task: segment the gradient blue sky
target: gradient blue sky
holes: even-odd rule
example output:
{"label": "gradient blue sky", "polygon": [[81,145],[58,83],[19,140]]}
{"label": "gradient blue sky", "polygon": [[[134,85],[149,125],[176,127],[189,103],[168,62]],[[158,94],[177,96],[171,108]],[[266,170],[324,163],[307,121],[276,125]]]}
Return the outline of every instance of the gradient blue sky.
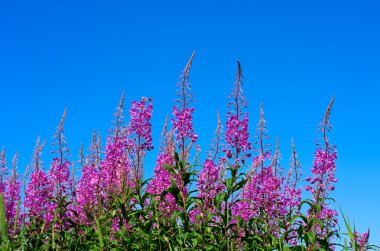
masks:
{"label": "gradient blue sky", "polygon": [[[263,103],[272,143],[280,136],[284,167],[289,163],[291,137],[294,137],[299,156],[307,176],[312,163],[317,127],[332,96],[337,95],[331,119],[334,129],[330,135],[332,142],[338,146],[337,176],[339,180],[334,196],[340,206],[355,222],[360,231],[371,228],[373,242],[380,245],[380,218],[379,214],[380,140],[379,96],[380,38],[380,1],[220,1],[125,1],[15,1],[1,0],[0,5],[0,146],[6,146],[9,158],[18,150],[20,155],[20,172],[24,172],[38,135],[50,143],[65,106],[67,106],[66,134],[73,158],[77,159],[79,146],[82,141],[88,147],[93,129],[99,130],[105,138],[122,91],[126,91],[126,109],[132,100],[145,96],[153,97],[154,102],[153,129],[155,146],[159,141],[159,135],[166,113],[170,112],[175,96],[175,84],[192,51],[197,50],[190,77],[196,101],[195,128],[200,137],[199,144],[206,150],[216,124],[216,111],[226,112],[226,98],[230,93],[236,70],[236,60],[240,59],[244,71],[245,92],[248,99],[252,135],[259,116],[259,104]],[[156,150],[147,157],[146,177],[152,176]],[[51,158],[49,145],[43,156],[47,168]]]}

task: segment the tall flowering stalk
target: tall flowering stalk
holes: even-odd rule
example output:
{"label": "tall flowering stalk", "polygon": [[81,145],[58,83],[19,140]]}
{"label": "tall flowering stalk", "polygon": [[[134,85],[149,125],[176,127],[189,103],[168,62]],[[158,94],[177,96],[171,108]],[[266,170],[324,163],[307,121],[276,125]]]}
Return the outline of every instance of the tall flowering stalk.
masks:
{"label": "tall flowering stalk", "polygon": [[50,218],[47,220],[51,221],[55,219],[54,227],[62,230],[67,230],[68,226],[67,218],[73,218],[72,210],[74,210],[74,190],[72,177],[70,173],[71,163],[67,158],[67,155],[69,151],[64,134],[64,124],[67,113],[67,109],[65,109],[57,129],[53,138],[53,145],[57,145],[57,150],[52,152],[59,156],[53,158],[48,175],[50,186],[52,187],[49,210],[46,214],[45,218]]}
{"label": "tall flowering stalk", "polygon": [[129,111],[130,115],[130,122],[129,126],[127,130],[128,135],[131,141],[131,148],[129,149],[131,161],[132,175],[133,182],[136,184],[136,189],[140,190],[143,177],[143,170],[144,158],[147,151],[153,150],[152,137],[151,119],[152,115],[153,107],[152,103],[150,103],[151,99],[143,97],[140,102],[132,101],[132,106]]}
{"label": "tall flowering stalk", "polygon": [[101,202],[105,195],[100,186],[99,166],[100,164],[100,154],[101,146],[100,135],[97,137],[96,131],[93,132],[92,142],[89,149],[90,155],[84,160],[82,147],[80,155],[81,155],[82,175],[76,187],[76,201],[78,205],[77,210],[80,219],[82,223],[90,225],[94,219],[94,214],[99,214],[99,206],[101,206]]}
{"label": "tall flowering stalk", "polygon": [[336,171],[335,161],[337,157],[337,152],[334,146],[331,145],[327,136],[328,131],[330,131],[332,127],[329,121],[330,114],[332,106],[334,101],[334,97],[333,97],[327,109],[324,117],[320,125],[320,129],[323,135],[324,146],[317,147],[314,157],[314,164],[311,170],[314,177],[308,177],[306,180],[310,182],[312,186],[307,186],[306,189],[312,193],[313,199],[314,201],[318,201],[321,198],[327,198],[329,191],[334,191],[334,185],[337,181],[335,177],[335,169]]}
{"label": "tall flowering stalk", "polygon": [[[192,121],[192,114],[195,109],[189,106],[192,101],[191,87],[189,79],[190,70],[195,53],[194,51],[182,73],[180,82],[176,85],[178,86],[177,95],[179,98],[176,106],[173,106],[173,112],[174,118],[171,120],[173,127],[168,133],[167,128],[167,120],[166,120],[163,133],[164,143],[160,153],[156,162],[156,166],[154,172],[154,179],[148,185],[147,192],[156,195],[158,210],[166,220],[169,220],[174,211],[178,210],[185,213],[184,223],[187,227],[189,220],[186,199],[188,195],[188,190],[187,185],[189,182],[188,178],[189,174],[189,165],[188,160],[192,144],[196,143],[197,136],[194,131]],[[175,154],[178,144],[179,155]]]}
{"label": "tall flowering stalk", "polygon": [[46,225],[50,224],[52,219],[51,214],[49,216],[45,215],[50,212],[49,209],[51,205],[50,199],[52,196],[53,186],[52,188],[48,177],[42,169],[42,165],[40,157],[42,153],[42,150],[46,142],[40,143],[40,138],[38,138],[34,152],[33,159],[34,161],[32,166],[33,170],[26,190],[25,197],[24,206],[27,211],[26,214],[28,222],[35,224],[35,227],[41,227],[44,221]]}
{"label": "tall flowering stalk", "polygon": [[58,149],[53,153],[57,153],[59,156],[54,158],[50,168],[49,175],[50,180],[54,189],[53,196],[59,200],[64,197],[68,198],[73,196],[72,177],[70,175],[70,171],[71,163],[66,157],[69,150],[67,147],[67,143],[64,135],[64,131],[63,126],[66,118],[67,110],[66,108],[63,114],[61,120],[54,137],[55,143],[54,141],[53,145],[57,145]]}
{"label": "tall flowering stalk", "polygon": [[178,86],[177,95],[181,98],[177,100],[178,104],[177,106],[173,106],[173,112],[174,118],[172,119],[174,135],[177,143],[179,144],[180,155],[182,160],[186,160],[188,157],[191,145],[197,141],[198,135],[195,134],[193,127],[192,119],[192,115],[195,109],[189,106],[192,101],[191,85],[189,80],[190,70],[195,53],[194,51],[180,77],[181,81],[176,85]]}
{"label": "tall flowering stalk", "polygon": [[4,198],[5,198],[5,209],[7,221],[9,228],[9,234],[11,238],[15,236],[18,232],[20,228],[21,221],[22,215],[20,215],[20,204],[21,200],[20,195],[20,190],[21,186],[18,178],[17,171],[17,167],[18,153],[16,153],[13,159],[12,164],[13,168],[11,176],[8,178],[7,187]]}
{"label": "tall flowering stalk", "polygon": [[180,210],[183,214],[181,217],[181,221],[183,222],[184,228],[187,232],[190,223],[189,212],[190,203],[188,203],[188,199],[189,195],[188,191],[189,187],[191,172],[191,167],[189,159],[192,145],[197,142],[198,135],[194,132],[192,115],[194,111],[194,107],[190,107],[190,103],[193,102],[192,98],[191,87],[189,78],[190,74],[190,70],[195,53],[193,52],[189,60],[180,77],[180,82],[176,84],[178,88],[177,95],[179,98],[177,101],[178,105],[173,107],[173,112],[174,118],[172,119],[174,138],[175,136],[175,144],[178,144],[179,150],[179,156],[176,152],[174,155],[175,164],[169,170],[171,174],[171,180],[170,195],[166,195],[175,198]]}
{"label": "tall flowering stalk", "polygon": [[100,169],[101,186],[105,191],[106,197],[104,202],[102,203],[110,206],[120,193],[131,186],[131,182],[130,161],[128,157],[127,150],[130,146],[130,142],[126,140],[126,129],[124,123],[124,92],[123,92],[115,114],[114,127],[110,133],[114,133],[108,136],[105,151],[105,158],[101,164]]}
{"label": "tall flowering stalk", "polygon": [[[128,236],[133,230],[133,223],[130,223],[130,217],[129,215],[133,209],[139,208],[143,209],[146,203],[145,198],[142,198],[143,194],[143,169],[146,152],[153,149],[152,138],[151,120],[153,108],[150,98],[143,97],[140,101],[133,101],[130,110],[129,108],[130,120],[128,127],[122,128],[123,134],[120,142],[124,143],[119,149],[119,160],[115,159],[117,164],[119,161],[118,168],[119,180],[121,191],[119,200],[117,202],[121,209],[116,210],[116,216],[112,221],[111,235],[113,240],[120,242],[121,237],[117,237],[120,230],[124,229]],[[106,153],[106,163],[109,153]]]}
{"label": "tall flowering stalk", "polygon": [[[251,143],[249,142],[248,121],[248,113],[244,112],[244,109],[247,108],[247,104],[246,99],[243,92],[243,83],[242,78],[243,78],[241,66],[239,61],[236,62],[238,66],[232,94],[228,97],[233,100],[228,103],[228,107],[233,108],[227,112],[226,130],[225,135],[226,147],[224,150],[226,153],[228,159],[234,157],[235,162],[243,161],[251,155],[247,153],[251,148]],[[241,154],[245,154],[242,157]]]}
{"label": "tall flowering stalk", "polygon": [[[134,143],[134,138],[132,135],[136,133],[129,128],[125,126],[124,115],[124,92],[123,92],[115,115],[114,126],[110,134],[107,139],[104,160],[101,162],[99,176],[100,182],[100,188],[104,194],[104,197],[99,196],[100,200],[97,204],[102,207],[101,209],[102,213],[109,211],[113,211],[113,215],[112,219],[108,219],[112,224],[110,235],[113,241],[119,241],[118,232],[120,228],[124,228],[129,236],[130,227],[129,222],[129,215],[132,211],[133,206],[132,205],[133,195],[136,190],[137,182],[141,182],[141,180],[135,180],[133,177],[132,166],[133,168],[133,161],[130,157],[130,154],[136,150]],[[143,140],[146,138],[140,138],[140,143]],[[133,130],[140,129],[138,128],[131,128]],[[138,131],[138,133],[142,133],[142,131]]]}
{"label": "tall flowering stalk", "polygon": [[331,208],[328,200],[329,193],[335,189],[334,185],[337,181],[335,174],[336,169],[335,162],[337,158],[337,152],[334,146],[331,145],[327,136],[328,131],[332,129],[330,122],[330,115],[334,100],[334,96],[327,108],[326,112],[322,121],[320,124],[320,131],[322,132],[323,136],[324,145],[317,148],[314,154],[314,161],[313,166],[311,169],[313,176],[305,179],[311,184],[304,188],[312,194],[312,201],[316,206],[311,208],[308,213],[310,220],[317,220],[323,224],[316,222],[313,226],[313,231],[321,238],[325,237],[329,243],[336,232],[337,220],[337,211]]}
{"label": "tall flowering stalk", "polygon": [[[222,164],[226,165],[226,167],[221,174],[227,176],[223,181],[224,192],[216,201],[220,210],[219,214],[221,221],[221,232],[223,236],[223,241],[227,243],[226,249],[230,249],[239,243],[233,241],[229,243],[228,241],[234,235],[238,236],[240,233],[237,224],[236,215],[237,207],[241,204],[239,196],[240,196],[241,189],[247,181],[246,177],[241,172],[246,163],[246,159],[250,157],[251,143],[249,142],[248,119],[248,113],[244,110],[247,108],[247,104],[243,89],[243,76],[241,66],[239,61],[237,61],[237,71],[232,94],[227,98],[231,99],[227,105],[229,109],[226,116],[227,118],[225,136],[225,143],[222,150],[226,155],[220,159]],[[221,202],[219,198],[224,198]]]}

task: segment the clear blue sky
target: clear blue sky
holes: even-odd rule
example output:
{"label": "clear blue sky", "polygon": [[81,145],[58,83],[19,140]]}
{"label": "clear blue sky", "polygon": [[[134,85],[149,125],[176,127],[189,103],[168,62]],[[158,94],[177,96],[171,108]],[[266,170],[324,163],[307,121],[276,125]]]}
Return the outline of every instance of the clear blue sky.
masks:
{"label": "clear blue sky", "polygon": [[[337,174],[339,181],[335,195],[337,202],[350,218],[354,219],[360,232],[370,226],[373,242],[380,244],[379,188],[380,168],[380,119],[379,115],[380,67],[380,3],[376,1],[222,1],[118,1],[13,1],[3,0],[0,4],[0,146],[6,146],[9,158],[18,150],[20,154],[20,173],[24,170],[30,158],[36,139],[39,135],[50,142],[65,106],[67,106],[66,134],[73,158],[77,159],[80,142],[88,146],[93,128],[99,130],[104,138],[111,124],[112,116],[122,91],[126,91],[126,104],[145,95],[154,99],[153,129],[155,147],[166,113],[170,112],[175,96],[175,84],[192,51],[197,50],[190,76],[196,101],[195,128],[200,137],[200,145],[206,150],[216,124],[216,111],[226,112],[226,99],[232,86],[236,69],[236,59],[240,59],[243,68],[246,94],[248,99],[252,134],[259,115],[259,104],[263,103],[273,144],[277,135],[281,140],[282,162],[286,167],[289,161],[291,136],[295,138],[296,147],[307,176],[312,163],[317,126],[332,95],[336,95],[336,102],[332,112],[332,122],[334,129],[330,135],[332,140],[338,147],[338,158]],[[156,151],[148,155],[146,177],[152,176]],[[50,146],[45,149],[43,157],[46,169],[51,159]]]}

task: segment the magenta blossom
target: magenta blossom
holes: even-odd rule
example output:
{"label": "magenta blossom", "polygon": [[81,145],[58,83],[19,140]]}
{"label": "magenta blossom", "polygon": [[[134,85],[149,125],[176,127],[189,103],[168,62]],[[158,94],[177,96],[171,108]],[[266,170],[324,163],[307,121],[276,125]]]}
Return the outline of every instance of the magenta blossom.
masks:
{"label": "magenta blossom", "polygon": [[[12,227],[9,228],[9,233],[12,238],[15,234],[14,229],[13,225],[14,227],[16,223],[16,232],[19,228],[19,223],[20,225],[21,221],[22,216],[20,211],[17,211],[20,209],[19,204],[21,199],[20,196],[20,183],[18,179],[17,178],[17,174],[15,170],[14,170],[13,174],[8,180],[8,186],[5,192],[5,203],[6,217],[8,225]],[[18,222],[16,222],[16,215],[18,212]]]}
{"label": "magenta blossom", "polygon": [[138,145],[140,149],[145,150],[149,150],[153,149],[152,138],[152,126],[150,121],[152,116],[153,106],[151,103],[146,103],[152,99],[143,97],[141,101],[139,102],[136,101],[132,102],[132,106],[129,111],[131,120],[129,126],[128,130],[129,134],[136,134],[135,140],[139,141],[134,144]]}
{"label": "magenta blossom", "polygon": [[83,171],[82,176],[78,183],[76,187],[76,199],[78,206],[77,210],[80,215],[81,222],[88,223],[90,222],[86,222],[87,217],[86,214],[88,212],[92,213],[91,208],[98,206],[98,195],[102,199],[104,199],[104,191],[101,190],[100,183],[100,179],[99,174],[95,167],[91,165],[87,165],[83,167]]}
{"label": "magenta blossom", "polygon": [[[51,205],[50,199],[52,196],[53,187],[52,187],[47,175],[41,170],[37,169],[32,174],[26,190],[24,206],[28,211],[29,218],[43,218],[48,209]],[[53,220],[49,218],[48,221]]]}
{"label": "magenta blossom", "polygon": [[106,145],[106,149],[105,160],[101,164],[100,171],[100,175],[103,189],[105,189],[109,195],[114,194],[112,193],[118,194],[124,189],[132,185],[130,178],[130,162],[127,154],[126,153],[125,143],[123,138],[117,138],[113,139],[109,137]]}
{"label": "magenta blossom", "polygon": [[175,106],[173,108],[173,114],[176,118],[172,119],[173,127],[175,132],[175,136],[180,148],[184,147],[184,143],[186,139],[190,139],[191,143],[195,143],[198,137],[199,136],[195,134],[193,127],[192,120],[192,113],[194,112],[194,108],[190,108],[186,107],[181,110]]}
{"label": "magenta blossom", "polygon": [[315,200],[317,196],[322,197],[320,196],[326,197],[329,191],[334,191],[334,185],[337,181],[334,175],[336,170],[335,161],[337,158],[337,151],[327,151],[318,147],[314,155],[314,164],[311,170],[314,177],[307,177],[306,181],[310,182],[311,186],[307,186],[305,189],[312,192]]}
{"label": "magenta blossom", "polygon": [[60,198],[63,196],[68,196],[72,195],[72,188],[73,190],[72,183],[72,178],[70,175],[70,168],[71,164],[67,159],[63,162],[61,162],[58,158],[54,158],[49,171],[49,177],[51,184],[54,189],[54,194],[52,195]]}
{"label": "magenta blossom", "polygon": [[[216,213],[217,209],[214,205],[214,200],[216,196],[224,190],[224,186],[221,180],[220,166],[216,165],[211,159],[206,159],[202,169],[199,173],[198,179],[197,183],[198,193],[197,197],[202,199],[203,202],[201,206],[196,206],[190,213],[190,220],[194,223],[199,215],[205,216],[209,213]],[[214,216],[214,221],[216,218]]]}

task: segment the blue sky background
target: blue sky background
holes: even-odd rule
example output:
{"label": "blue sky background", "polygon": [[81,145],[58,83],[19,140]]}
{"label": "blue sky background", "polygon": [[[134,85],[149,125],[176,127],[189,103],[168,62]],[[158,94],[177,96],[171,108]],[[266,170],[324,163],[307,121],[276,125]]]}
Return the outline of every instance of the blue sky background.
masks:
{"label": "blue sky background", "polygon": [[[373,1],[166,1],[91,1],[13,1],[1,0],[0,8],[0,146],[6,146],[9,159],[18,150],[20,155],[19,169],[22,173],[28,163],[37,137],[48,140],[49,146],[44,150],[45,169],[50,162],[51,139],[65,107],[67,106],[66,134],[73,158],[77,159],[80,142],[89,145],[93,129],[100,131],[105,138],[122,91],[126,92],[126,109],[132,100],[147,96],[154,99],[153,129],[156,150],[162,125],[175,99],[176,82],[192,51],[197,50],[190,75],[195,99],[195,126],[203,151],[207,150],[216,124],[216,112],[226,113],[226,97],[231,91],[236,69],[236,60],[240,59],[244,71],[245,92],[248,99],[252,137],[259,114],[259,104],[263,103],[272,143],[278,135],[281,140],[282,163],[286,168],[289,162],[291,136],[295,139],[296,146],[306,177],[312,164],[317,127],[332,96],[336,95],[331,121],[334,127],[330,135],[332,142],[338,146],[337,176],[339,180],[334,195],[338,204],[349,217],[355,220],[358,230],[364,231],[370,226],[372,243],[380,245],[379,189],[380,165],[379,70],[380,64],[379,1]],[[155,150],[147,157],[146,176],[151,177],[154,168]]]}

